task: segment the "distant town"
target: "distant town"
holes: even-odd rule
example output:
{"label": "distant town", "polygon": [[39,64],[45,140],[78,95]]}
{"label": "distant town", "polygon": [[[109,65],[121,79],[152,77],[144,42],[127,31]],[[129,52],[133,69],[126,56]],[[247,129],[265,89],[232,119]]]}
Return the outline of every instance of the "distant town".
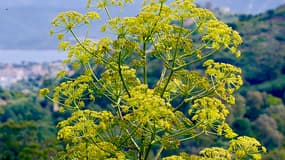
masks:
{"label": "distant town", "polygon": [[21,80],[26,80],[30,78],[41,77],[47,77],[51,78],[55,77],[58,72],[65,69],[65,70],[69,68],[68,67],[63,65],[61,61],[58,61],[54,62],[46,62],[42,63],[30,62],[23,62],[19,64],[12,64],[8,63],[4,64],[0,64],[0,86],[3,87],[8,87],[13,84]]}

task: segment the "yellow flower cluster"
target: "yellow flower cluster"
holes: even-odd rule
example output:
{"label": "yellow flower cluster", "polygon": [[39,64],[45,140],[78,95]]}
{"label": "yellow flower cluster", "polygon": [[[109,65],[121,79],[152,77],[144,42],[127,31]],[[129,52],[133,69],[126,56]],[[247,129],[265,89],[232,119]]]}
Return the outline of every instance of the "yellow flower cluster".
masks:
{"label": "yellow flower cluster", "polygon": [[243,137],[237,137],[239,138],[230,141],[229,151],[234,153],[235,159],[248,159],[261,160],[261,153],[266,151],[265,147],[264,147],[254,138],[249,137],[245,136],[241,136]]}
{"label": "yellow flower cluster", "polygon": [[180,156],[173,155],[168,157],[163,158],[163,160],[186,160],[184,158]]}
{"label": "yellow flower cluster", "polygon": [[189,114],[192,115],[193,115],[192,120],[197,121],[203,121],[203,120],[207,121],[211,123],[218,121],[223,121],[229,113],[229,112],[225,105],[219,100],[215,98],[203,97],[203,98],[195,100],[194,104],[192,105],[190,111],[189,109]]}
{"label": "yellow flower cluster", "polygon": [[[118,72],[118,68],[114,70],[113,69],[109,69],[104,72],[101,74],[101,78],[98,82],[102,84],[102,87],[98,90],[102,93],[104,93],[108,94],[108,92],[114,93],[113,94],[117,97],[118,97],[126,93],[126,91],[123,85],[123,83],[120,79],[120,76]],[[122,75],[126,84],[128,84],[128,88],[132,88],[136,86],[140,85],[140,81],[136,76],[136,70],[132,69],[127,66],[122,66]]]}
{"label": "yellow flower cluster", "polygon": [[174,15],[173,16],[173,20],[182,20],[180,19],[186,20],[190,18],[191,19],[201,21],[202,24],[203,22],[203,21],[211,19],[216,19],[213,13],[206,9],[201,8],[197,8],[195,4],[193,2],[195,1],[191,0],[177,0],[170,4],[172,5]]}
{"label": "yellow flower cluster", "polygon": [[206,148],[199,152],[199,154],[203,157],[215,160],[229,160],[231,159],[231,155],[229,151],[225,149],[217,147],[214,147],[210,148]]}
{"label": "yellow flower cluster", "polygon": [[93,12],[88,12],[84,15],[78,12],[74,11],[66,11],[68,12],[63,12],[58,14],[57,17],[52,20],[52,24],[56,27],[60,27],[65,29],[68,30],[72,29],[77,26],[84,24],[89,24],[91,20],[96,20],[100,19],[100,15],[96,12],[92,11]]}
{"label": "yellow flower cluster", "polygon": [[188,155],[185,153],[181,153],[179,156],[175,155],[170,156],[162,159],[165,160],[177,160],[175,159],[182,160],[229,160],[231,159],[246,160],[250,159],[255,160],[261,160],[261,153],[267,152],[266,151],[266,150],[256,139],[244,136],[236,138],[230,141],[230,146],[226,149],[221,148],[217,147],[206,148],[202,150],[199,152],[199,156],[192,155]]}
{"label": "yellow flower cluster", "polygon": [[[192,40],[187,37],[181,37],[179,34],[170,32],[178,32],[174,30],[178,30],[180,29],[175,29],[173,30],[168,30],[169,32],[162,35],[154,44],[155,49],[153,52],[154,55],[161,58],[165,64],[167,68],[171,69],[172,68],[173,60],[175,60],[175,66],[180,66],[184,65],[187,61],[183,58],[177,58],[181,56],[182,56],[186,53],[188,54],[192,53],[192,57],[194,54],[199,52],[193,52],[194,48]],[[182,30],[186,33],[189,31],[185,30]]]}
{"label": "yellow flower cluster", "polygon": [[48,88],[42,88],[44,89],[40,89],[39,94],[39,95],[43,97],[48,95],[50,91],[49,90]]}
{"label": "yellow flower cluster", "polygon": [[[164,98],[166,98],[170,101],[175,100],[172,98],[179,97],[185,97],[187,102],[192,101],[201,97],[207,94],[211,87],[211,85],[206,77],[201,76],[198,72],[194,71],[183,70],[179,70],[179,71],[175,73],[173,77],[170,81],[166,89],[166,92]],[[155,89],[156,92],[161,93],[166,82],[166,79],[161,80],[163,81],[159,81]]]}
{"label": "yellow flower cluster", "polygon": [[82,75],[75,80],[69,80],[65,82],[63,82],[58,86],[54,89],[53,101],[55,102],[59,102],[62,107],[66,107],[68,109],[78,109],[85,106],[84,99],[84,97],[88,97],[88,99],[93,100],[95,99],[93,95],[93,91],[90,87],[91,84],[92,86],[93,79],[91,76],[87,75]]}
{"label": "yellow flower cluster", "polygon": [[174,129],[178,122],[178,119],[175,114],[172,110],[172,106],[163,99],[158,95],[155,94],[154,90],[149,89],[144,85],[140,85],[136,87],[134,87],[131,91],[132,98],[131,96],[130,98],[124,95],[123,99],[128,106],[127,114],[123,117],[126,119],[134,123],[145,125],[148,125],[153,127],[159,129],[167,130]]}
{"label": "yellow flower cluster", "polygon": [[[94,57],[95,58],[91,53],[89,53],[85,50],[88,49],[88,51],[92,51],[92,54],[97,45],[97,43],[89,39],[87,39],[83,41],[72,46],[73,45],[69,45],[67,50],[68,52],[68,56],[66,60],[65,59],[65,63],[70,63],[74,60],[78,61],[83,64],[90,62],[90,59]],[[84,45],[84,48],[82,48],[82,45]],[[59,44],[61,44],[60,42]]]}
{"label": "yellow flower cluster", "polygon": [[229,48],[232,53],[239,57],[241,53],[239,52],[241,51],[237,50],[238,45],[240,45],[242,41],[242,40],[238,32],[234,31],[224,23],[217,20],[212,20],[208,21],[205,27],[206,32],[204,36],[202,38],[203,41],[207,41],[211,42],[212,48],[216,50],[220,50],[222,48]]}
{"label": "yellow flower cluster", "polygon": [[73,45],[72,45],[67,41],[63,41],[59,42],[58,48],[61,50],[65,51],[68,53],[67,57],[64,61],[64,63],[68,64],[72,64],[72,65],[75,70],[80,68],[81,66],[86,65],[90,65],[90,63],[103,64],[106,62],[105,58],[111,50],[111,46],[113,42],[111,38],[106,37],[99,40],[100,41],[95,41],[90,39],[86,39]]}
{"label": "yellow flower cluster", "polygon": [[[112,126],[114,118],[113,114],[107,111],[98,112],[89,110],[80,110],[73,113],[72,116],[65,120],[58,123],[57,127],[61,128],[60,129],[58,133],[58,137],[59,139],[63,139],[67,141],[75,141],[80,140],[85,138],[81,136],[95,136],[96,136],[97,132],[101,132],[106,131],[108,125]],[[82,133],[85,133],[85,135],[82,135]]]}
{"label": "yellow flower cluster", "polygon": [[105,111],[99,112],[88,110],[82,111],[77,111],[72,114],[72,116],[65,120],[60,122],[58,126],[60,129],[58,133],[58,138],[66,142],[67,142],[66,150],[66,154],[64,154],[62,158],[71,159],[88,159],[92,158],[99,159],[106,159],[110,158],[110,160],[113,158],[118,159],[125,159],[125,155],[120,151],[118,151],[116,146],[111,142],[106,141],[102,140],[102,136],[104,136],[108,130],[112,129],[114,122],[114,117],[112,113]]}
{"label": "yellow flower cluster", "polygon": [[183,152],[178,155],[174,155],[162,158],[162,160],[213,160],[210,158],[206,158],[199,156],[193,155],[189,155],[186,153]]}
{"label": "yellow flower cluster", "polygon": [[223,135],[222,131],[226,132],[224,134],[226,138],[232,138],[238,135],[232,131],[232,130],[225,122],[226,118],[229,113],[229,111],[226,107],[219,99],[207,97],[203,97],[194,101],[194,103],[191,107],[188,112],[191,117],[192,117],[191,120],[200,125],[198,127],[202,129],[204,133],[209,133],[213,132],[213,134],[222,135]]}
{"label": "yellow flower cluster", "polygon": [[241,69],[232,65],[223,63],[219,63],[215,62],[212,60],[208,60],[202,65],[207,67],[206,71],[205,72],[210,78],[210,80],[212,84],[215,88],[215,92],[220,98],[224,100],[230,104],[235,104],[235,99],[233,95],[234,91],[238,90],[243,83],[241,76]]}
{"label": "yellow flower cluster", "polygon": [[211,85],[209,83],[207,78],[203,77],[197,72],[193,71],[181,70],[175,74],[175,77],[179,77],[180,78],[177,78],[181,80],[183,85],[179,86],[177,86],[181,91],[182,95],[186,97],[190,97],[193,96],[198,95],[203,92],[210,89]]}

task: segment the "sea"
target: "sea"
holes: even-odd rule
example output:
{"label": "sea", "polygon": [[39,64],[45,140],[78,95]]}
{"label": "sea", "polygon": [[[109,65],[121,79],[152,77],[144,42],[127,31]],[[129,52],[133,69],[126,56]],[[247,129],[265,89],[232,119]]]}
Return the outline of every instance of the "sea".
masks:
{"label": "sea", "polygon": [[5,50],[0,50],[0,63],[7,63],[18,64],[24,62],[35,62],[39,63],[48,62],[61,61],[65,59],[67,55],[67,53],[56,50],[24,50],[16,49],[10,50],[3,49]]}

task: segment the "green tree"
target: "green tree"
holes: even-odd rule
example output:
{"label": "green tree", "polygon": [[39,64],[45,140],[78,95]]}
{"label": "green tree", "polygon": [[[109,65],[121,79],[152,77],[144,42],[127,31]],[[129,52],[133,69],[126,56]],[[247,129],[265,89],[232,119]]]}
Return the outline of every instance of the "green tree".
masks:
{"label": "green tree", "polygon": [[0,156],[0,160],[7,160],[5,159],[13,160],[19,159],[23,160],[36,159],[49,159],[55,156],[60,147],[59,143],[56,140],[56,128],[54,124],[52,124],[50,113],[42,108],[38,103],[30,98],[16,100],[10,99],[9,103],[3,107],[3,112],[0,116],[0,148],[1,152]]}
{"label": "green tree", "polygon": [[278,127],[276,121],[271,117],[265,114],[263,114],[259,116],[254,123],[257,137],[270,149],[274,148],[279,147],[281,146],[284,138],[282,134],[279,130],[278,132]]}
{"label": "green tree", "polygon": [[[80,76],[74,79],[67,78],[65,70],[58,75],[67,79],[55,88],[51,97],[48,89],[42,89],[40,93],[61,106],[61,111],[71,110],[73,114],[68,119],[61,121],[58,125],[59,129],[58,138],[66,143],[65,149],[59,154],[59,158],[64,159],[163,159],[167,160],[175,159],[260,159],[265,148],[254,138],[237,136],[225,121],[229,111],[224,103],[235,104],[234,92],[242,86],[241,69],[229,64],[216,62],[208,58],[220,51],[227,50],[239,58],[240,52],[237,48],[242,41],[238,33],[219,20],[207,9],[197,8],[192,0],[177,0],[172,2],[164,0],[145,0],[139,14],[134,17],[113,17],[109,11],[110,6],[124,6],[133,0],[102,0],[96,1],[88,0],[87,8],[91,9],[95,8],[103,10],[109,18],[101,28],[101,32],[112,33],[114,38],[106,37],[96,41],[87,38],[81,39],[75,28],[86,25],[92,25],[91,20],[100,20],[100,14],[92,10],[84,14],[73,11],[61,12],[51,23],[57,28],[51,31],[52,34],[56,33],[60,42],[58,47],[68,53],[68,57],[64,62],[72,65],[74,69],[80,69],[85,71]],[[184,153],[177,155],[164,156],[163,152],[173,148],[179,148],[181,143],[192,140],[203,134],[208,134],[220,136],[230,139],[230,143],[224,148],[213,147],[201,150],[198,155],[191,155]],[[109,107],[102,111],[90,110],[85,108],[85,104],[102,97],[107,98]],[[149,65],[153,59],[162,64],[158,78],[154,84],[149,79],[150,70]],[[64,34],[70,34],[74,36],[76,43],[65,41]],[[195,64],[203,65],[204,70],[198,71],[188,69]],[[190,27],[185,28],[185,21],[191,21]],[[100,75],[96,71],[98,67],[104,68]]]}

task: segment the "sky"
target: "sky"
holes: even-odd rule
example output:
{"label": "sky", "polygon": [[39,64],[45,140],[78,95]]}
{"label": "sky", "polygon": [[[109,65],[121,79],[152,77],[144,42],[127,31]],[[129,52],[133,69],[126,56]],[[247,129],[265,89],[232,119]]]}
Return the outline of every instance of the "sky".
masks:
{"label": "sky", "polygon": [[[237,13],[259,13],[264,11],[265,10],[274,8],[283,3],[285,3],[285,0],[196,0],[196,2],[201,3],[211,2],[214,7],[227,7],[229,8],[233,11]],[[44,7],[48,8],[51,7],[56,8],[67,9],[84,8],[85,5],[87,0],[0,0],[3,2],[0,2],[0,6],[2,10],[8,8],[21,6],[22,7],[36,7],[40,8]],[[134,0],[136,4],[140,4],[142,0]],[[137,7],[131,7],[129,11],[131,12],[135,9],[137,9]]]}
{"label": "sky", "polygon": [[[49,36],[49,31],[52,27],[50,23],[53,18],[60,12],[68,10],[77,10],[84,11],[87,0],[0,0],[0,23],[1,21],[0,30],[0,49],[51,49],[51,46],[56,47],[56,41]],[[203,6],[205,3],[210,1],[213,7],[220,7],[229,8],[236,13],[255,13],[253,14],[264,12],[269,9],[272,9],[285,2],[285,0],[196,0]],[[112,15],[131,16],[136,15],[143,0],[134,0],[135,4],[122,9],[118,9],[112,12]],[[100,24],[94,26],[95,33],[97,32]],[[99,38],[103,35],[95,34],[95,39]]]}
{"label": "sky", "polygon": [[285,3],[285,0],[197,0],[197,2],[204,4],[207,2],[211,2],[214,7],[219,7],[230,8],[232,12],[236,13],[255,14],[261,13],[269,9],[273,9],[279,6],[280,5]]}

